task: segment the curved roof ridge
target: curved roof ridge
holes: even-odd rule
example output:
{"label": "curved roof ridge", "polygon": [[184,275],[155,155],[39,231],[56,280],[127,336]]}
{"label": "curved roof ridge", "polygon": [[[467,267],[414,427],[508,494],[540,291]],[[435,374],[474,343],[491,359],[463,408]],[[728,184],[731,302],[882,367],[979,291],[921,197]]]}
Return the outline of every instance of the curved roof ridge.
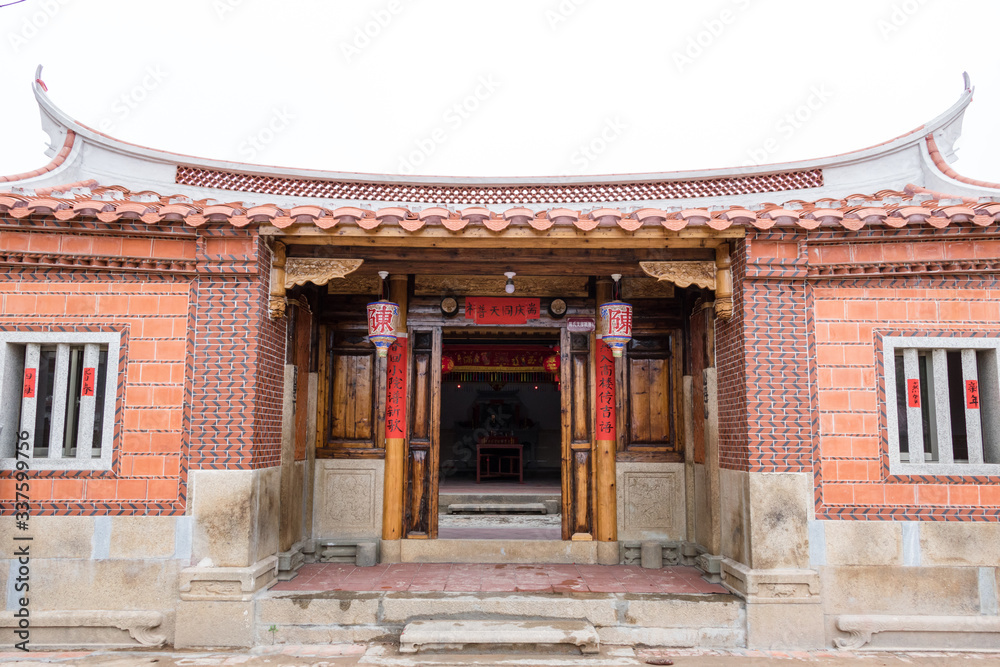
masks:
{"label": "curved roof ridge", "polygon": [[7,183],[34,178],[53,171],[63,164],[70,154],[75,143],[76,134],[73,130],[69,129],[66,133],[62,148],[55,154],[50,162],[44,166],[34,170],[6,176],[0,176],[0,183]]}
{"label": "curved roof ridge", "polygon": [[1000,183],[996,183],[975,179],[958,174],[947,162],[939,149],[935,140],[933,134],[927,134],[926,139],[927,148],[934,166],[938,168],[942,174],[956,181],[980,187],[995,189],[1000,189]]}
{"label": "curved roof ridge", "polygon": [[[972,98],[973,90],[968,75],[964,74],[965,89],[957,101],[944,112],[931,121],[903,135],[874,146],[831,156],[790,162],[751,166],[678,171],[576,176],[495,177],[445,176],[418,176],[275,167],[189,156],[134,144],[111,137],[80,123],[58,108],[48,96],[39,65],[33,85],[33,91],[44,119],[50,120],[53,126],[47,129],[50,135],[72,134],[112,152],[155,163],[233,173],[295,179],[425,185],[450,185],[462,187],[487,186],[541,186],[631,183],[635,182],[700,180],[762,176],[776,173],[805,171],[852,164],[877,159],[918,144],[927,136],[948,128],[960,120]],[[951,145],[945,149],[950,153]]]}

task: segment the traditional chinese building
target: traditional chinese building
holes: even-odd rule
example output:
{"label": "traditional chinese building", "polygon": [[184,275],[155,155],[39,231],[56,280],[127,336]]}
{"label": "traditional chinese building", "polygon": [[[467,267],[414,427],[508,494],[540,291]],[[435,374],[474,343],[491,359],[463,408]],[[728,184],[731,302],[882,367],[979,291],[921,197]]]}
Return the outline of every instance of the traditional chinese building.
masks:
{"label": "traditional chinese building", "polygon": [[[898,139],[836,157],[762,167],[621,176],[485,179],[384,176],[262,167],[190,157],[124,143],[81,125],[52,104],[39,79],[34,86],[53,160],[35,171],[0,178],[0,440],[5,628],[17,626],[15,537],[31,537],[30,602],[34,645],[247,645],[277,641],[342,641],[392,635],[414,617],[480,613],[587,618],[605,643],[772,647],[873,646],[997,646],[1000,525],[1000,185],[965,178],[948,167],[972,88],[941,116]],[[697,567],[696,597],[619,588],[581,598],[568,591],[449,594],[342,591],[305,602],[274,592],[307,564],[341,560],[370,564],[466,562]],[[521,483],[554,489],[556,517],[544,539],[469,539],[441,525],[445,487]]]}

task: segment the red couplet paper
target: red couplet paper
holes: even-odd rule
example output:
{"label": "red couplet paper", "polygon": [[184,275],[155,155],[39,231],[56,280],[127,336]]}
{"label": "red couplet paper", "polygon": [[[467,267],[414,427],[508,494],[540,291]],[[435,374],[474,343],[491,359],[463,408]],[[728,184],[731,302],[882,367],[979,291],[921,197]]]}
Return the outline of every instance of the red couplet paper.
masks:
{"label": "red couplet paper", "polygon": [[472,319],[478,324],[526,324],[528,319],[538,319],[540,311],[540,300],[536,298],[498,297],[465,297],[465,313],[466,319]]}
{"label": "red couplet paper", "polygon": [[22,396],[25,398],[35,398],[36,394],[36,377],[37,369],[31,368],[26,368],[24,371],[23,392]]}
{"label": "red couplet paper", "polygon": [[385,438],[397,438],[401,439],[406,437],[406,402],[407,380],[407,338],[399,337],[389,348],[387,352],[387,369],[385,421]]}
{"label": "red couplet paper", "polygon": [[596,403],[597,417],[596,422],[597,440],[616,440],[615,382],[615,363],[611,348],[602,341],[597,341],[597,361],[596,365],[597,397]]}
{"label": "red couplet paper", "polygon": [[980,406],[978,380],[966,380],[966,407],[969,409],[979,409]]}
{"label": "red couplet paper", "polygon": [[908,407],[921,407],[920,396],[920,384],[919,379],[907,379],[907,387]]}
{"label": "red couplet paper", "polygon": [[81,392],[81,397],[95,396],[96,368],[83,368],[83,374]]}

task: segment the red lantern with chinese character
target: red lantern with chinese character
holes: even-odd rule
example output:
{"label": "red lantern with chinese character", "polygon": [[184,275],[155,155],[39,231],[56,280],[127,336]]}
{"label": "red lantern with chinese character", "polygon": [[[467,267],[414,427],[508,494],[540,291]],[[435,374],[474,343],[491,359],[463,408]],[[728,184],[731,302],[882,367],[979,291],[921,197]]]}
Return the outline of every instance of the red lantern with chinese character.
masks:
{"label": "red lantern with chinese character", "polygon": [[453,359],[449,356],[442,356],[442,374],[447,374],[451,372],[455,364]]}
{"label": "red lantern with chinese character", "polygon": [[388,349],[395,341],[397,337],[397,331],[399,308],[397,304],[386,301],[378,301],[367,304],[369,339],[376,346],[378,357],[386,357]]}
{"label": "red lantern with chinese character", "polygon": [[631,338],[632,322],[632,305],[618,301],[613,301],[601,305],[599,309],[600,319],[599,337],[611,348],[614,357],[622,357],[624,348]]}
{"label": "red lantern with chinese character", "polygon": [[555,374],[559,372],[561,365],[561,360],[559,354],[554,354],[544,359],[543,366],[546,371],[550,373]]}

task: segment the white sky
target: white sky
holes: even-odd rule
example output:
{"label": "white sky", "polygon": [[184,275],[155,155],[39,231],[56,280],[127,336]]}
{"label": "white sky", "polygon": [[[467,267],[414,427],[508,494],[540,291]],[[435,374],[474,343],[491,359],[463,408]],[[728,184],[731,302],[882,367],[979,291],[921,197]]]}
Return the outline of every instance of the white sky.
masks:
{"label": "white sky", "polygon": [[1000,3],[992,0],[714,0],[702,2],[618,0],[117,0],[29,0],[0,9],[0,175],[38,168],[48,161],[30,84],[39,62],[53,102],[82,123],[141,145],[210,158],[286,166],[364,172],[504,176],[623,173],[725,167],[822,157],[884,142],[929,121],[959,98],[966,69],[978,91],[966,117],[957,172],[972,177],[1000,182],[1000,52],[990,30],[1000,22]]}

